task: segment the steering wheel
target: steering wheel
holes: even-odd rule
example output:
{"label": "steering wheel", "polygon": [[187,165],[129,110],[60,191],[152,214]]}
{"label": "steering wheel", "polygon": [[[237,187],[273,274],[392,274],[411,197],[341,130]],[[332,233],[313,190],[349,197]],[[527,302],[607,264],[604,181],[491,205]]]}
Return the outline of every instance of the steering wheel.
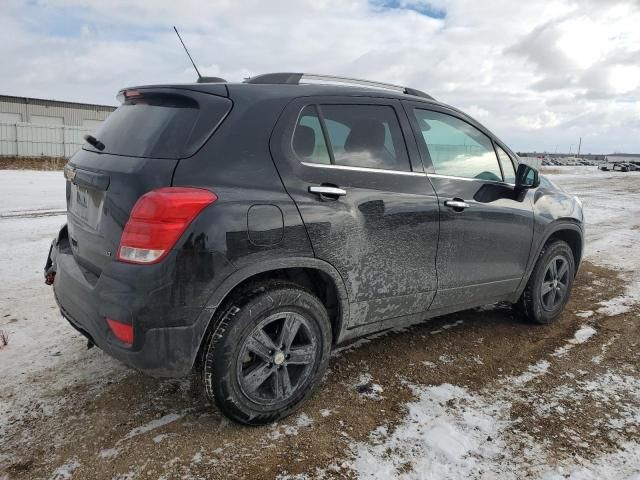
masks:
{"label": "steering wheel", "polygon": [[501,182],[503,180],[494,173],[490,171],[484,171],[474,177],[474,178],[484,180],[488,180]]}

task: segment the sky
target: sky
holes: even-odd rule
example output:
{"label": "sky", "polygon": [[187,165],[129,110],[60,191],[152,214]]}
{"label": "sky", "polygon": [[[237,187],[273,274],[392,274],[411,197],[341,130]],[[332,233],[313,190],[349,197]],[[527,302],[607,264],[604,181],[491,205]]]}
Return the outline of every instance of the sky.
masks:
{"label": "sky", "polygon": [[582,136],[582,153],[640,152],[640,0],[280,0],[95,0],[0,0],[0,63],[0,94],[117,105],[115,94],[123,87],[143,84],[194,81],[196,76],[171,27],[176,24],[203,75],[220,76],[232,82],[264,72],[295,71],[348,76],[401,84],[424,90],[439,100],[466,111],[517,151],[575,152]]}

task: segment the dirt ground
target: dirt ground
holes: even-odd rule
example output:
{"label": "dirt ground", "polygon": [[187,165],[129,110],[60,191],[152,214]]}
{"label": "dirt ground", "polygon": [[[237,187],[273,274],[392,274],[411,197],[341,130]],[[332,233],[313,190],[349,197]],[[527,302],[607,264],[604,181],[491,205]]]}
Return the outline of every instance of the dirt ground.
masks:
{"label": "dirt ground", "polygon": [[62,170],[68,161],[64,158],[50,157],[0,157],[0,169],[19,170]]}
{"label": "dirt ground", "polygon": [[[615,440],[606,432],[586,442],[574,441],[601,427],[601,418],[615,416],[616,407],[592,395],[577,401],[562,401],[563,415],[541,416],[527,396],[534,398],[547,394],[573,376],[581,381],[601,375],[613,366],[637,378],[639,326],[634,319],[638,310],[612,316],[595,314],[585,319],[581,312],[599,310],[599,302],[617,296],[622,288],[617,272],[586,263],[581,268],[570,303],[560,321],[550,326],[534,326],[515,318],[509,306],[503,305],[468,311],[433,320],[400,332],[394,332],[335,351],[322,387],[298,413],[280,423],[262,427],[244,427],[229,422],[194,389],[194,380],[158,381],[132,371],[118,381],[108,380],[92,386],[74,385],[51,390],[50,395],[64,397],[63,410],[52,416],[35,404],[30,406],[28,414],[4,427],[6,441],[0,448],[15,455],[13,463],[0,467],[0,476],[16,479],[47,478],[105,478],[274,478],[281,474],[314,476],[320,473],[329,478],[352,478],[353,473],[344,462],[350,458],[353,441],[366,441],[373,429],[384,424],[391,431],[405,414],[405,404],[413,398],[412,384],[424,385],[450,383],[476,391],[498,388],[503,379],[526,372],[530,365],[543,358],[550,362],[549,373],[539,378],[512,406],[510,415],[517,427],[513,439],[532,438],[561,457],[576,455],[587,458],[614,448],[621,439],[639,440],[640,432],[631,425],[616,433]],[[560,357],[552,353],[567,343],[581,325],[592,325],[599,334]],[[619,398],[619,403],[639,402],[640,398]],[[30,378],[30,382],[48,382],[47,376]]]}

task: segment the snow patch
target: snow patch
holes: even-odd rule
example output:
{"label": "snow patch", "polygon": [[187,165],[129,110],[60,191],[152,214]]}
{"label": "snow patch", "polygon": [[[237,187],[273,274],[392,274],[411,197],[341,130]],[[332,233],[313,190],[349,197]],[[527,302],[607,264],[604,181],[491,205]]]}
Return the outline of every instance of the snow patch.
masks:
{"label": "snow patch", "polygon": [[545,360],[540,360],[535,364],[528,367],[527,371],[523,373],[516,377],[510,378],[507,381],[517,386],[521,386],[540,376],[546,374],[550,366],[549,362]]}
{"label": "snow patch", "polygon": [[359,394],[367,398],[375,400],[379,400],[382,398],[380,394],[384,391],[382,386],[378,384],[373,382],[373,379],[371,375],[367,373],[363,373],[365,374],[361,374],[357,382],[354,387]]}
{"label": "snow patch", "polygon": [[298,435],[300,428],[305,428],[310,427],[313,423],[313,419],[306,414],[302,412],[296,419],[295,423],[290,425],[286,425],[281,428],[276,424],[273,425],[271,430],[266,436],[271,440],[276,440],[280,438],[285,435],[290,436],[294,436]]}
{"label": "snow patch", "polygon": [[160,443],[164,440],[174,435],[175,434],[168,433],[164,433],[156,436],[152,439],[154,443]]}
{"label": "snow patch", "polygon": [[171,423],[184,417],[184,414],[170,413],[158,419],[153,420],[145,425],[138,427],[130,431],[122,440],[127,440],[164,426]]}
{"label": "snow patch", "polygon": [[619,451],[601,456],[593,462],[589,462],[585,459],[580,459],[584,464],[561,468],[549,471],[542,475],[542,480],[599,480],[608,479],[631,480],[640,480],[640,447],[638,444],[629,442],[624,444]]}
{"label": "snow patch", "polygon": [[627,296],[620,296],[612,299],[600,302],[599,304],[603,306],[597,310],[598,313],[609,316],[613,316],[623,314],[629,312],[631,308],[634,303],[633,299]]}
{"label": "snow patch", "polygon": [[73,458],[74,459],[69,460],[64,464],[56,469],[51,476],[51,480],[66,480],[71,479],[73,474],[81,465],[77,459]]}
{"label": "snow patch", "polygon": [[[460,472],[458,478],[466,478],[481,471],[480,466],[493,463],[498,464],[504,446],[494,439],[498,435],[500,421],[495,421],[495,407],[482,405],[464,389],[450,384],[416,389],[418,400],[407,405],[409,415],[390,437],[380,441],[374,437],[371,444],[361,443],[354,447],[355,456],[350,466],[361,478],[374,479],[403,478],[420,478],[420,474],[428,473],[430,478],[451,478],[452,471]],[[456,406],[454,411],[450,407],[453,401]]]}
{"label": "snow patch", "polygon": [[576,331],[573,338],[568,341],[565,345],[556,349],[552,355],[552,356],[557,357],[561,357],[565,355],[576,345],[584,343],[597,333],[597,332],[593,327],[584,325]]}
{"label": "snow patch", "polygon": [[598,332],[593,327],[589,326],[582,326],[575,334],[573,339],[569,341],[569,343],[576,344],[580,344],[584,343],[594,335]]}
{"label": "snow patch", "polygon": [[109,459],[117,457],[120,452],[120,448],[107,448],[109,449],[104,449],[99,452],[99,457],[103,459]]}

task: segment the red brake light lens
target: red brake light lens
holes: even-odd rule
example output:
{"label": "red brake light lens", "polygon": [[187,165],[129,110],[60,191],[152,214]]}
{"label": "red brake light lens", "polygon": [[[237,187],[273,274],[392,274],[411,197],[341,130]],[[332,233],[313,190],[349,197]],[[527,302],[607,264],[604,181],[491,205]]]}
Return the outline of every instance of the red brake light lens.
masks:
{"label": "red brake light lens", "polygon": [[117,259],[124,262],[140,264],[152,264],[161,261],[173,247],[188,226],[201,211],[209,205],[216,201],[218,197],[213,193],[204,189],[179,187],[167,187],[148,192],[139,199],[134,206],[123,232],[118,250]]}
{"label": "red brake light lens", "polygon": [[123,323],[109,318],[105,318],[112,332],[117,339],[122,342],[129,346],[133,344],[134,335],[133,330],[133,326],[130,324]]}

